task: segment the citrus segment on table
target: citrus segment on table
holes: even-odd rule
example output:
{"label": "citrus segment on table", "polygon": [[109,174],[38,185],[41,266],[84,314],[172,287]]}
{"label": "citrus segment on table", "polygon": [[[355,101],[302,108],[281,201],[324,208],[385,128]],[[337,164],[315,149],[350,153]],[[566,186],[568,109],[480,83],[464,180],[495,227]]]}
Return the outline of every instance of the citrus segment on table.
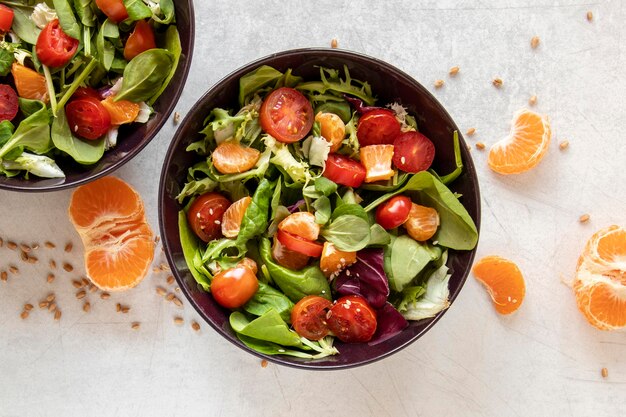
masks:
{"label": "citrus segment on table", "polygon": [[472,270],[476,279],[485,286],[492,300],[497,312],[501,314],[509,314],[517,310],[520,306],[525,296],[525,284],[523,276],[516,264],[509,260],[498,256],[487,256],[478,261],[474,266]]}
{"label": "citrus segment on table", "polygon": [[626,327],[626,229],[618,226],[611,226],[595,233],[589,240],[579,258],[576,275],[573,287],[578,307],[590,324],[601,330],[618,330]]}
{"label": "citrus segment on table", "polygon": [[70,201],[69,217],[80,236],[85,250],[85,264],[87,275],[96,286],[103,290],[111,291],[131,288],[137,285],[146,276],[153,258],[155,245],[152,231],[145,218],[144,206],[140,196],[130,185],[115,177],[105,177],[75,189]]}
{"label": "citrus segment on table", "polygon": [[532,111],[524,109],[519,111],[514,115],[510,132],[507,137],[495,143],[489,151],[488,162],[489,167],[494,171],[501,174],[518,174],[530,170],[539,163],[547,151],[551,136],[550,124],[548,118]]}

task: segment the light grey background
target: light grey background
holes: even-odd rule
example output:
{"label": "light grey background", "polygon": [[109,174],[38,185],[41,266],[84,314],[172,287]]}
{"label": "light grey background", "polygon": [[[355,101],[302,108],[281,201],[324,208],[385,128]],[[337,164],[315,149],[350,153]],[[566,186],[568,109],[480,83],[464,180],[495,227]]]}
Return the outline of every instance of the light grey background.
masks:
{"label": "light grey background", "polygon": [[[342,372],[312,373],[270,365],[263,369],[258,359],[230,345],[204,324],[199,334],[192,331],[188,322],[199,317],[187,304],[183,311],[157,297],[154,286],[164,284],[167,274],[150,274],[138,288],[103,301],[91,295],[92,313],[84,314],[69,280],[81,273],[81,247],[66,214],[71,191],[37,195],[0,192],[0,236],[22,242],[75,242],[73,253],[39,250],[39,265],[22,265],[15,253],[0,247],[0,270],[15,262],[21,269],[20,275],[0,284],[0,416],[94,415],[105,416],[179,415],[184,416],[296,415],[391,416],[613,416],[626,414],[626,336],[594,330],[578,313],[571,290],[564,283],[572,278],[578,255],[592,232],[612,224],[626,225],[625,57],[623,53],[626,15],[622,1],[545,0],[421,1],[201,1],[196,1],[196,48],[192,71],[177,110],[184,115],[205,90],[229,72],[254,59],[284,49],[327,45],[336,37],[340,47],[369,54],[394,64],[431,88],[463,130],[474,126],[478,133],[467,141],[491,144],[506,135],[512,114],[537,93],[537,110],[551,117],[554,139],[543,162],[534,171],[514,177],[499,177],[486,167],[486,151],[471,150],[479,173],[483,202],[483,224],[478,256],[498,254],[515,260],[525,275],[528,295],[519,312],[509,317],[497,316],[483,288],[471,277],[447,315],[424,337],[400,353],[375,364]],[[137,158],[116,173],[142,192],[150,224],[157,230],[157,177],[175,126],[170,122]],[[37,308],[25,322],[18,317],[25,302],[36,303],[54,290],[64,315],[59,323]],[[45,281],[49,259],[72,261],[78,271],[60,275],[52,286]],[[133,307],[127,316],[115,312],[116,301]],[[446,71],[456,64],[462,69],[456,78],[449,78]],[[179,313],[187,319],[184,327],[175,326],[172,319]],[[503,78],[503,89],[496,89],[490,84],[493,77]],[[535,51],[528,43],[534,34],[542,39]],[[589,224],[577,223],[582,213],[591,213]],[[560,152],[557,142],[568,139],[570,148]],[[441,77],[447,84],[434,91],[433,82]],[[607,380],[599,376],[602,366],[610,370]],[[132,321],[142,322],[140,330],[130,330]],[[588,9],[594,12],[593,23],[585,20]],[[158,251],[155,266],[165,261]]]}

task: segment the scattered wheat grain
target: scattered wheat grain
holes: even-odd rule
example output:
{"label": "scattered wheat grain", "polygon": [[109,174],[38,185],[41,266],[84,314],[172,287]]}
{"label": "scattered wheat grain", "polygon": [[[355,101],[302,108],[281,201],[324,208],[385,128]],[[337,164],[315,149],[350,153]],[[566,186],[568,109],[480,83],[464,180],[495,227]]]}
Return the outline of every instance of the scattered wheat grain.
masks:
{"label": "scattered wheat grain", "polygon": [[439,79],[434,82],[434,87],[438,89],[439,88],[443,87],[445,83],[444,81],[445,80]]}
{"label": "scattered wheat grain", "polygon": [[584,214],[579,217],[579,222],[582,223],[587,223],[590,219],[590,215],[588,214]]}

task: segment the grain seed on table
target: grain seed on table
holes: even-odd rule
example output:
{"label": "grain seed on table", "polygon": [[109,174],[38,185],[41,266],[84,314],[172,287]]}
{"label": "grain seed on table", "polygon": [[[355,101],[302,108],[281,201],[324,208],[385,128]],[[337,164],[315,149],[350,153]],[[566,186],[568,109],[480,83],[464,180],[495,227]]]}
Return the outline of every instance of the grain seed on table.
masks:
{"label": "grain seed on table", "polygon": [[84,286],[85,285],[81,282],[83,281],[75,280],[74,280],[73,279],[72,284],[75,288],[83,288]]}
{"label": "grain seed on table", "polygon": [[466,133],[468,136],[472,136],[476,133],[476,129],[473,127],[471,128],[469,128]]}
{"label": "grain seed on table", "polygon": [[55,275],[51,273],[49,273],[47,277],[47,281],[48,283],[52,283],[54,281],[55,277]]}
{"label": "grain seed on table", "polygon": [[49,312],[53,312],[57,310],[57,304],[53,302],[49,304],[48,309]]}
{"label": "grain seed on table", "polygon": [[195,320],[191,322],[191,326],[193,330],[197,332],[198,330],[199,332],[200,328],[199,322],[198,324]]}
{"label": "grain seed on table", "polygon": [[452,66],[449,71],[449,75],[452,77],[456,76],[459,72],[460,71],[460,67],[458,66]]}
{"label": "grain seed on table", "polygon": [[73,248],[73,244],[72,242],[68,242],[65,246],[64,251],[67,253],[71,252]]}
{"label": "grain seed on table", "polygon": [[483,142],[477,142],[475,146],[476,146],[476,148],[480,150],[484,150],[486,146]]}
{"label": "grain seed on table", "polygon": [[140,328],[140,323],[136,322],[134,322],[133,324],[132,322],[131,328],[134,330],[136,330]]}
{"label": "grain seed on table", "polygon": [[50,260],[49,263],[50,268],[52,269],[56,269],[57,265],[55,260]]}
{"label": "grain seed on table", "polygon": [[601,369],[601,374],[603,378],[607,378],[608,376],[608,369],[605,367]]}
{"label": "grain seed on table", "polygon": [[331,48],[338,48],[338,40],[335,38],[334,37],[331,41],[330,46],[331,44]]}
{"label": "grain seed on table", "polygon": [[178,325],[180,325],[184,324],[184,319],[181,317],[175,317],[174,319],[174,323]]}
{"label": "grain seed on table", "polygon": [[588,11],[586,14],[586,17],[587,21],[591,22],[593,19],[593,15],[592,11]]}
{"label": "grain seed on table", "polygon": [[33,309],[33,305],[29,303],[28,303],[24,305],[24,310],[27,311],[31,311]]}
{"label": "grain seed on table", "polygon": [[537,101],[537,97],[536,95],[532,95],[529,99],[529,105],[532,106],[536,105]]}
{"label": "grain seed on table", "polygon": [[568,148],[569,146],[569,142],[568,140],[564,140],[560,142],[559,145],[560,150],[564,150]]}
{"label": "grain seed on table", "polygon": [[22,314],[21,312],[20,317],[24,320],[29,317],[29,312],[27,311],[22,311]]}
{"label": "grain seed on table", "polygon": [[168,275],[166,282],[170,285],[174,283],[175,282],[175,278],[174,277],[170,275],[169,277]]}
{"label": "grain seed on table", "polygon": [[106,292],[104,292],[100,294],[100,298],[104,300],[109,299],[110,297],[110,293]]}
{"label": "grain seed on table", "polygon": [[1,273],[0,271],[0,280],[4,281],[5,283],[8,279],[8,273],[6,271],[2,271]]}
{"label": "grain seed on table", "polygon": [[31,250],[30,246],[27,245],[23,243],[19,245],[19,246],[22,252],[27,253],[29,253]]}
{"label": "grain seed on table", "polygon": [[160,287],[157,287],[156,289],[156,293],[160,296],[164,296],[167,292],[164,288]]}
{"label": "grain seed on table", "polygon": [[443,87],[444,83],[445,84],[444,80],[440,79],[439,79],[434,82],[434,87],[438,89],[439,88]]}
{"label": "grain seed on table", "polygon": [[7,243],[7,248],[11,250],[15,250],[18,246],[15,242],[9,241]]}
{"label": "grain seed on table", "polygon": [[579,222],[581,223],[585,223],[589,221],[590,219],[590,215],[588,214],[584,214],[579,217]]}
{"label": "grain seed on table", "polygon": [[26,263],[34,264],[38,262],[38,258],[34,256],[29,256],[27,255]]}
{"label": "grain seed on table", "polygon": [[54,319],[55,321],[59,321],[60,320],[62,315],[61,310],[56,310],[55,314],[54,315]]}
{"label": "grain seed on table", "polygon": [[540,42],[540,38],[537,36],[533,36],[530,42],[530,44],[532,49],[536,49],[539,46]]}
{"label": "grain seed on table", "polygon": [[89,302],[88,301],[83,304],[83,311],[87,313],[90,311],[91,306]]}
{"label": "grain seed on table", "polygon": [[82,290],[76,293],[76,297],[77,299],[81,299],[85,297],[87,294],[85,290]]}
{"label": "grain seed on table", "polygon": [[67,272],[72,272],[74,268],[73,267],[72,265],[68,263],[64,263],[63,265],[63,269]]}
{"label": "grain seed on table", "polygon": [[49,305],[49,302],[45,301],[41,301],[40,303],[39,301],[39,305],[38,303],[40,309],[47,309]]}
{"label": "grain seed on table", "polygon": [[9,271],[10,273],[15,275],[19,273],[19,269],[15,266],[14,265],[10,265],[9,267]]}
{"label": "grain seed on table", "polygon": [[0,247],[3,247],[4,243],[4,241],[0,236]]}
{"label": "grain seed on table", "polygon": [[268,361],[264,359],[261,362],[261,366],[262,368],[266,368],[268,365]]}
{"label": "grain seed on table", "polygon": [[55,300],[55,295],[56,294],[52,293],[50,294],[46,297],[46,301],[51,302]]}
{"label": "grain seed on table", "polygon": [[492,81],[493,87],[494,85],[497,89],[498,88],[502,87],[503,84],[503,80],[500,78],[494,78]]}

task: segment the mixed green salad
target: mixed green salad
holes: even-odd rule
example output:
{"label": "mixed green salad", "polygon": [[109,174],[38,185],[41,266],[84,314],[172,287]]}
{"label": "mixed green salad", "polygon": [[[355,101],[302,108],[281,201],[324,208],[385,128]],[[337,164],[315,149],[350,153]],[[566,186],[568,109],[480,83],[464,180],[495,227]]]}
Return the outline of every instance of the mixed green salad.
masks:
{"label": "mixed green salad", "polygon": [[181,53],[180,37],[175,22],[174,0],[0,0],[0,174],[10,177],[22,174],[48,178],[64,178],[61,161],[70,159],[81,165],[90,165],[99,161],[106,150],[115,146],[120,126],[132,123],[146,123],[153,112],[152,106],[165,89],[175,73]]}
{"label": "mixed green salad", "polygon": [[458,135],[433,139],[453,143],[457,169],[443,176],[430,169],[435,156],[435,144],[419,131],[415,120],[400,103],[375,108],[376,100],[368,82],[352,79],[347,69],[320,68],[319,79],[306,81],[289,70],[284,73],[265,65],[240,78],[239,109],[214,108],[205,120],[202,139],[192,143],[186,149],[199,155],[199,162],[189,168],[187,180],[177,199],[184,207],[179,214],[180,239],[189,271],[203,289],[211,293],[217,303],[231,310],[230,324],[239,339],[250,348],[269,355],[286,355],[314,359],[339,353],[332,343],[335,337],[345,343],[379,343],[400,333],[410,321],[433,317],[448,306],[450,270],[446,264],[449,250],[473,250],[478,238],[476,226],[456,194],[446,187],[463,172]]}

